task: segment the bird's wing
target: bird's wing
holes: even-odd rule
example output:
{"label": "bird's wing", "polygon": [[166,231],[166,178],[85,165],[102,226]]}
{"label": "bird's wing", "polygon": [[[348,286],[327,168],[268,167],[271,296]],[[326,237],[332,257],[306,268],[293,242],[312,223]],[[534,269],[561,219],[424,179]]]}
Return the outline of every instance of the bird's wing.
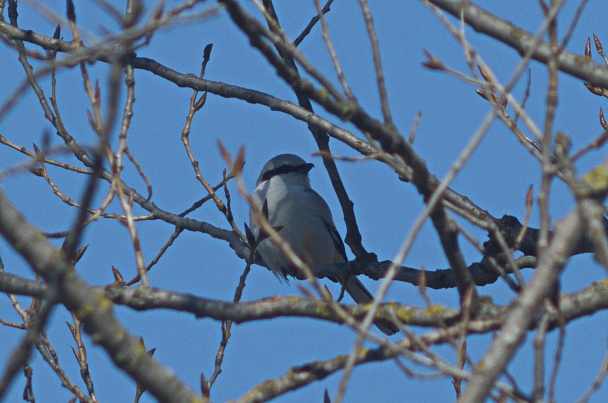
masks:
{"label": "bird's wing", "polygon": [[330,209],[326,202],[316,191],[311,188],[306,188],[305,190],[306,196],[310,198],[310,203],[314,203],[318,209],[317,213],[320,217],[324,225],[331,237],[333,243],[340,255],[344,260],[344,262],[348,261],[343,241],[335,226]]}
{"label": "bird's wing", "polygon": [[334,223],[323,218],[323,222],[332,239],[334,245],[340,254],[343,258],[345,262],[348,261],[343,241],[340,235],[335,227]]}

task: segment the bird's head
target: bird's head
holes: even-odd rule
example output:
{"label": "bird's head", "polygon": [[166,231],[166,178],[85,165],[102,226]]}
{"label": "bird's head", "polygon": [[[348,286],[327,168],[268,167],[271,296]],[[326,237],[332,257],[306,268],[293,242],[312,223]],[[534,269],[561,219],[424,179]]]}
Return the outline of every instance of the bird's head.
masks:
{"label": "bird's head", "polygon": [[265,164],[256,183],[256,186],[275,177],[280,176],[283,180],[288,181],[302,182],[302,184],[309,185],[308,172],[315,166],[311,163],[308,163],[297,155],[291,154],[281,154],[274,157]]}

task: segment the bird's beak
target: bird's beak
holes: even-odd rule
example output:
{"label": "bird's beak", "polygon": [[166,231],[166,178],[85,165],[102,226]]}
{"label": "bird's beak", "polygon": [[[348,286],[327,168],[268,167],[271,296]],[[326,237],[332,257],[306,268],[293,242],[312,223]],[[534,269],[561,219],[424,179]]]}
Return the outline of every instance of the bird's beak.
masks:
{"label": "bird's beak", "polygon": [[308,173],[314,166],[315,165],[311,163],[307,163],[301,166],[303,167],[301,168],[302,172]]}

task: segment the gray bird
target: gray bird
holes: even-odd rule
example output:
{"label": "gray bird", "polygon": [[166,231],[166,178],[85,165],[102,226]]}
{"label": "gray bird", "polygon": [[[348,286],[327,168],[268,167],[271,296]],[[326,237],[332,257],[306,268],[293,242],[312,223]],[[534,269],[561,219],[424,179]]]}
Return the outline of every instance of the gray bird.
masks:
{"label": "gray bird", "polygon": [[[308,172],[315,166],[292,154],[281,154],[273,158],[265,164],[258,179],[252,197],[259,210],[267,203],[269,224],[278,230],[279,235],[286,241],[301,259],[311,265],[333,264],[348,262],[343,242],[335,227],[329,207],[323,198],[311,188]],[[298,271],[281,250],[269,237],[258,243],[257,250],[268,267],[281,280],[286,280],[287,275],[293,275]],[[356,303],[370,303],[374,297],[355,276],[350,276],[346,279],[337,279]],[[385,322],[378,322],[377,327],[388,336],[396,333],[398,329],[392,324]],[[250,213],[250,222],[252,231],[257,239],[260,228],[255,222],[252,209]]]}

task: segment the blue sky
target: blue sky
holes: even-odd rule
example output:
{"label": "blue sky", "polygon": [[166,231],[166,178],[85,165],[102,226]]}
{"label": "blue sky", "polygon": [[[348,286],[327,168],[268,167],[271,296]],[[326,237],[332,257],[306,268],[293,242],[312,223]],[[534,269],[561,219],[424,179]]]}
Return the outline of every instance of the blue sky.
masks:
{"label": "blue sky", "polygon": [[[446,173],[491,108],[470,86],[451,76],[421,67],[427,49],[450,67],[467,72],[461,47],[422,2],[383,1],[371,5],[379,38],[392,112],[398,129],[407,136],[418,111],[423,112],[414,147],[439,179]],[[247,151],[244,179],[251,192],[262,165],[274,155],[285,152],[296,153],[316,164],[311,174],[312,185],[329,203],[339,232],[346,234],[340,208],[319,158],[310,156],[317,150],[305,123],[267,108],[210,94],[204,108],[194,118],[190,143],[205,176],[211,184],[219,183],[224,165],[217,148],[218,139],[234,154],[243,145]],[[234,400],[262,381],[285,374],[291,367],[349,352],[355,337],[346,327],[303,319],[277,319],[233,326],[222,372],[212,390],[212,401]],[[136,71],[136,100],[128,144],[154,186],[152,201],[164,210],[179,213],[206,194],[196,180],[180,139],[191,93],[145,71]],[[293,93],[220,9],[218,13],[193,24],[162,30],[137,55],[151,58],[179,72],[198,74],[204,46],[213,42],[213,51],[205,78],[264,92],[295,103]],[[366,248],[385,260],[393,258],[424,206],[413,185],[399,181],[392,169],[375,161],[354,163],[338,162],[338,167],[353,202]],[[532,184],[538,196],[541,167],[502,124],[497,121],[451,187],[497,217],[507,213],[524,219],[526,190]],[[197,391],[201,372],[210,377],[221,335],[219,322],[168,311],[135,312],[119,306],[115,312],[131,333],[143,336],[148,347],[156,347],[155,358],[172,369]],[[200,233],[184,232],[149,275],[152,286],[226,301],[231,300],[244,264],[225,243]],[[336,1],[327,16],[331,37],[357,99],[373,116],[381,117],[370,48],[357,1]],[[567,334],[562,369],[558,377],[557,401],[579,400],[598,374],[606,347],[606,314],[602,312],[573,323]],[[359,366],[354,372],[345,401],[454,401],[450,378],[424,382],[406,377],[392,361]],[[84,242],[91,245],[76,270],[90,284],[105,285],[113,281],[111,266],[117,267],[127,279],[135,274],[133,251],[126,227],[104,218],[87,230]],[[59,201],[41,178],[24,173],[5,179],[0,186],[32,223],[47,232],[65,231],[77,212]],[[580,81],[560,73],[560,96],[555,128],[568,134],[576,151],[602,132],[597,113],[606,102],[588,92]],[[29,149],[53,128],[44,119],[34,94],[29,90],[0,124],[0,134]],[[58,99],[68,131],[84,145],[93,145],[96,139],[88,123],[79,69],[58,73]],[[100,401],[131,401],[136,386],[116,369],[101,349],[88,343],[89,365]],[[468,39],[500,80],[507,82],[520,59],[516,51],[466,28]],[[405,261],[406,266],[435,270],[449,267],[432,226],[426,224]],[[61,307],[55,311],[46,330],[65,370],[79,386],[79,370],[70,350],[69,314]],[[537,31],[543,19],[537,2],[521,0],[508,2],[483,2],[489,11],[529,31]],[[566,49],[582,54],[586,38],[595,32],[608,45],[608,37],[603,37],[608,11],[599,1],[589,3]],[[281,285],[266,268],[255,266],[248,278],[243,300],[300,294],[294,282]],[[574,257],[563,275],[562,290],[570,293],[605,277],[605,271],[588,256]],[[34,386],[38,402],[67,401],[71,397],[37,354],[33,355]],[[88,32],[84,44],[90,44],[118,26],[92,2],[75,1],[78,21]],[[276,2],[277,13],[288,34],[295,39],[314,14],[313,2]],[[530,66],[532,82],[527,111],[541,127],[544,121],[547,79],[546,66],[533,62]],[[149,263],[174,230],[163,222],[138,223],[145,261]],[[2,100],[6,99],[24,78],[15,54],[4,45],[0,47]],[[300,49],[332,82],[337,82],[317,25]],[[321,401],[324,389],[335,395],[341,373],[276,399],[280,402]],[[532,333],[508,369],[527,392],[532,385]],[[20,3],[20,27],[51,36],[55,25]],[[563,216],[575,205],[565,185],[556,180],[551,196],[551,215],[554,220]],[[31,269],[0,239],[0,255],[8,272],[32,278]],[[56,169],[49,171],[63,191],[78,200],[84,179]],[[388,299],[421,307],[425,303],[411,284],[393,284]],[[2,326],[0,332],[0,362],[4,363],[23,332]],[[213,204],[207,203],[190,217],[226,228],[227,224]],[[510,303],[514,295],[503,282],[479,289],[500,304]],[[238,224],[248,221],[248,206],[231,183],[232,207]],[[474,360],[480,359],[490,344],[490,336],[471,336],[468,348]],[[428,291],[433,302],[456,307],[459,299],[455,290]],[[0,146],[0,170],[26,159],[14,151]],[[606,156],[604,151],[590,153],[577,164],[580,173],[592,168]],[[562,36],[572,19],[577,4],[569,2],[561,15],[559,29]],[[99,79],[104,97],[108,66],[98,63],[90,67],[91,75]],[[127,167],[123,177],[143,194],[146,190],[132,165]],[[7,298],[0,298],[0,318],[19,320]],[[329,142],[335,155],[356,156],[356,152],[335,140]],[[19,401],[23,385],[23,377],[18,377],[5,401]],[[480,255],[464,239],[461,243],[469,264],[480,260]],[[547,361],[550,369],[557,334],[550,334]],[[434,351],[452,361],[454,352],[441,346]],[[525,92],[525,78],[512,92],[520,100]],[[608,392],[604,386],[591,401],[602,402]],[[50,9],[63,11],[64,2],[48,1]],[[487,238],[481,229],[470,229],[481,243]],[[329,117],[331,121],[359,134],[352,126]],[[538,225],[538,210],[535,205],[530,225]],[[62,27],[63,39],[71,39],[68,28]],[[410,368],[428,374],[426,369],[407,363]],[[50,94],[50,79],[40,80]],[[362,279],[374,291],[376,282]],[[56,136],[51,145],[62,145]],[[196,9],[212,8],[214,2]],[[122,9],[124,2],[111,2]],[[154,401],[148,394],[141,401]],[[328,115],[315,105],[322,117]]]}

